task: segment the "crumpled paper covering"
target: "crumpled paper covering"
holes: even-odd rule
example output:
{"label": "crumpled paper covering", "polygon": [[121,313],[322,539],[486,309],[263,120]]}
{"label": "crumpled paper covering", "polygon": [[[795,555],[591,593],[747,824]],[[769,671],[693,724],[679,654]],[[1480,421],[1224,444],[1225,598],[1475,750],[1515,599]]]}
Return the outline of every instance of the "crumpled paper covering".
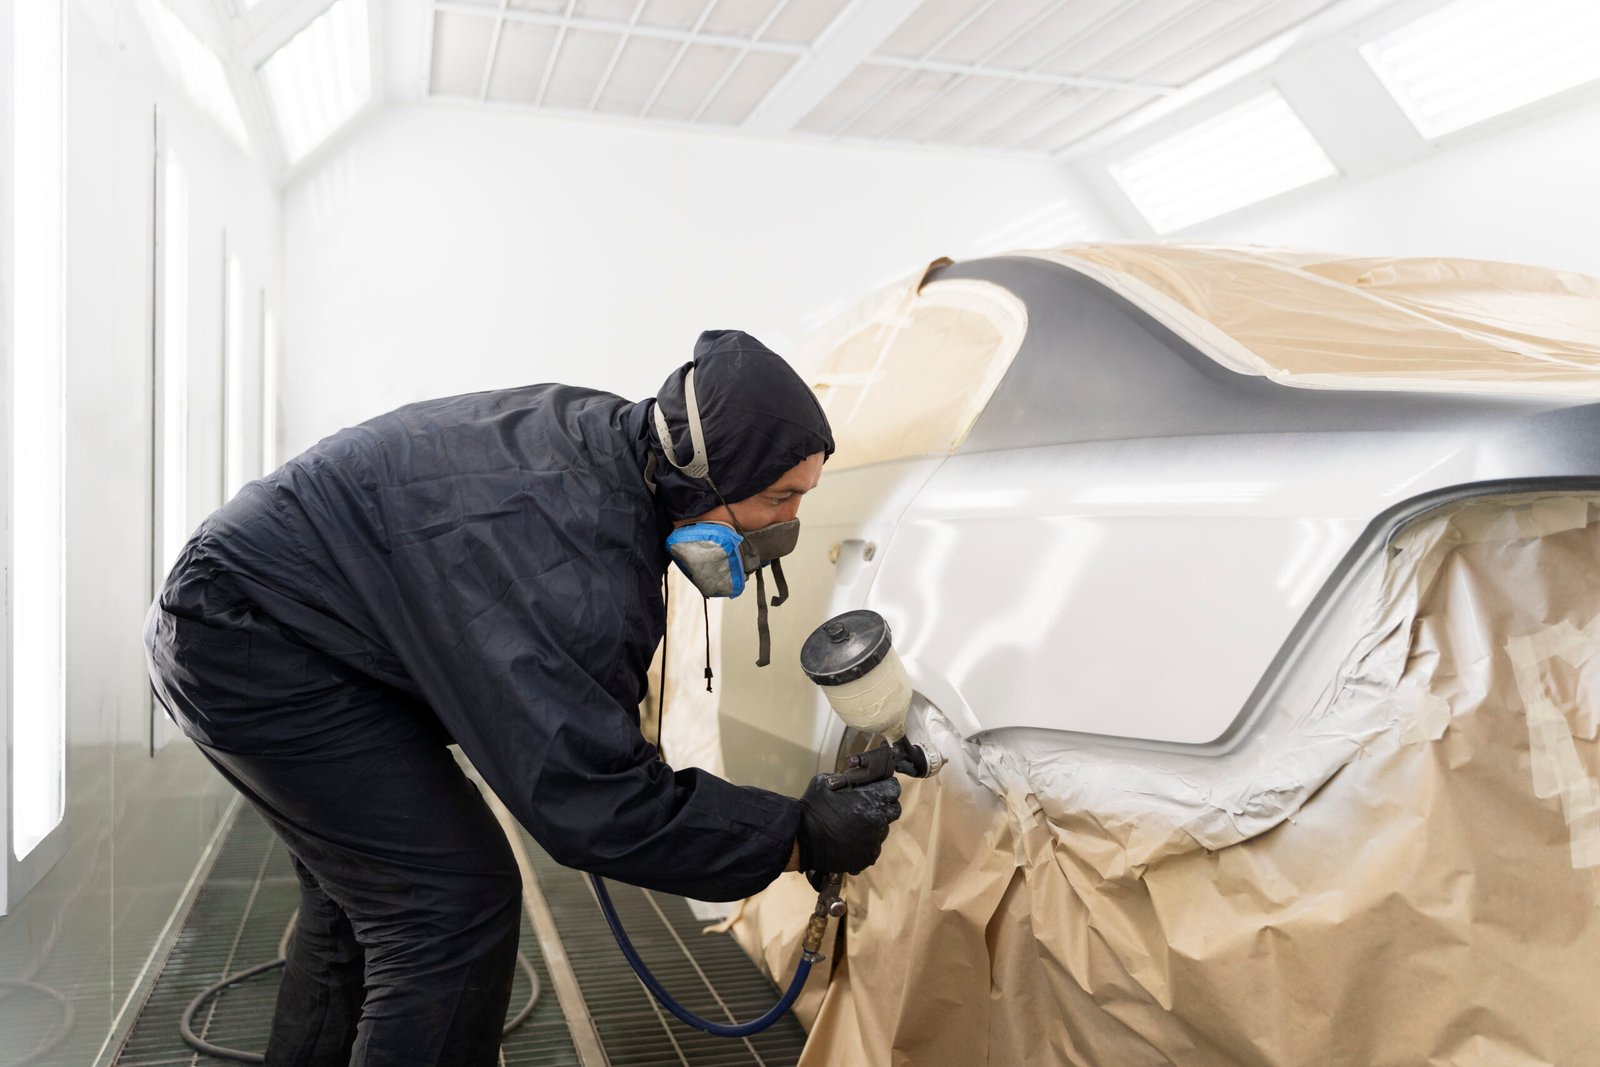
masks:
{"label": "crumpled paper covering", "polygon": [[[1326,716],[1348,701],[1382,710],[1325,784],[1274,822],[1245,826],[1235,843],[1209,849],[1157,803],[1145,818],[1084,803],[998,739],[965,743],[935,715],[916,725],[952,762],[938,779],[904,782],[903,811],[876,866],[845,882],[849,912],[801,1007],[811,1034],[801,1065],[1043,1064],[1214,1067],[1357,1064],[1368,1067],[1580,1065],[1600,1060],[1600,496],[1478,499],[1428,513],[1394,537],[1378,605],[1392,624],[1344,667]],[[786,876],[731,919],[734,934],[780,980],[791,973],[812,895],[797,876]]]}
{"label": "crumpled paper covering", "polygon": [[[721,673],[720,625],[723,600],[704,598],[676,566],[668,566],[668,608],[666,642],[658,646],[648,670],[647,694],[640,706],[641,731],[645,737],[657,743],[664,759],[675,768],[698,767],[719,775],[723,774],[723,760],[717,712],[718,699],[716,679],[708,693],[704,671],[707,661],[707,612],[710,626],[710,662],[714,675]],[[662,655],[667,656],[665,718],[661,718]]]}
{"label": "crumpled paper covering", "polygon": [[813,369],[808,378],[835,432],[836,451],[828,463],[832,471],[911,455],[944,454],[961,443],[1009,367],[1027,331],[1026,307],[1007,291],[989,283],[967,280],[924,282],[928,272],[950,261],[941,260],[879,291],[805,340],[791,358],[799,366]]}
{"label": "crumpled paper covering", "polygon": [[1600,395],[1600,278],[1525,265],[1449,258],[1344,258],[1323,254],[1262,248],[1128,244],[1077,246],[1035,254],[1080,270],[1128,297],[1227,366],[1299,387],[1386,388]]}

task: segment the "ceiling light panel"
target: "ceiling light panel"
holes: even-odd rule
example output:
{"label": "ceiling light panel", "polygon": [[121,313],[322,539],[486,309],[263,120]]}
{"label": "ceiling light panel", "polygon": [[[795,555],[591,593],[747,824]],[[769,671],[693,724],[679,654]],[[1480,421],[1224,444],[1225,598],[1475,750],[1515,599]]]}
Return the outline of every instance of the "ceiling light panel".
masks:
{"label": "ceiling light panel", "polygon": [[985,77],[955,78],[948,87],[890,131],[890,138],[924,143],[932,141],[960,143],[964,137],[975,137],[1022,110],[1057,92],[1054,87]]}
{"label": "ceiling light panel", "polygon": [[1015,69],[1039,68],[1058,73],[1078,73],[1064,67],[1058,68],[1051,61],[1088,36],[1096,33],[1128,7],[1128,0],[1062,0],[1051,6],[1038,17],[1023,24],[1028,30],[992,58],[994,64]]}
{"label": "ceiling light panel", "polygon": [[957,75],[940,72],[899,70],[885,93],[868,100],[866,109],[850,117],[845,125],[835,131],[837,136],[875,139],[891,135],[917,118],[927,108],[935,104],[957,81]]}
{"label": "ceiling light panel", "polygon": [[845,7],[847,0],[789,0],[778,13],[763,35],[763,39],[785,43],[810,44],[821,36]]}
{"label": "ceiling light panel", "polygon": [[197,108],[217,122],[224,132],[242,147],[248,148],[249,140],[222,61],[163,0],[146,0],[142,7],[145,20],[165,65]]}
{"label": "ceiling light panel", "polygon": [[1165,234],[1335,175],[1338,171],[1311,133],[1276,90],[1269,90],[1108,167],[1112,176],[1158,233]]}
{"label": "ceiling light panel", "polygon": [[1281,0],[1243,12],[1236,21],[1226,22],[1211,33],[1200,36],[1173,50],[1139,72],[1138,76],[1171,85],[1183,86],[1205,75],[1330,6],[1330,0]]}
{"label": "ceiling light panel", "polygon": [[482,78],[495,23],[492,18],[449,12],[436,12],[435,17],[430,92],[437,95],[476,97],[481,89]]}
{"label": "ceiling light panel", "polygon": [[1057,0],[1026,0],[1026,2],[999,3],[989,6],[980,5],[973,10],[971,20],[964,20],[960,29],[937,53],[937,59],[960,63],[997,62],[1001,53],[1064,6]]}
{"label": "ceiling light panel", "polygon": [[712,6],[718,0],[648,0],[641,19],[644,24],[660,27],[686,30],[692,28],[707,8]]}
{"label": "ceiling light panel", "polygon": [[627,40],[596,105],[596,110],[615,114],[638,115],[652,95],[676,55],[679,45],[670,41],[637,37]]}
{"label": "ceiling light panel", "polygon": [[1204,43],[1225,40],[1237,46],[1236,33],[1264,10],[1276,6],[1272,0],[1246,0],[1236,4],[1204,3],[1186,7],[1169,20],[1153,22],[1143,33],[1113,53],[1094,61],[1096,73],[1109,77],[1132,80],[1140,78]]}
{"label": "ceiling light panel", "polygon": [[687,120],[693,117],[707,100],[723,74],[735,60],[738,54],[733,49],[696,45],[685,50],[647,113],[651,118]]}
{"label": "ceiling light panel", "polygon": [[905,72],[900,70],[872,64],[863,64],[850,73],[832,92],[807,115],[796,124],[796,130],[819,135],[829,135],[870,103],[873,98],[885,90]]}
{"label": "ceiling light panel", "polygon": [[[535,100],[558,32],[556,28],[507,20],[502,29],[488,90],[488,99],[495,102],[526,104]],[[481,62],[477,74],[481,80]]]}
{"label": "ceiling light panel", "polygon": [[[993,123],[989,129],[971,143],[977,146],[998,150],[1032,152],[1047,152],[1062,128],[1088,104],[1102,96],[1128,99],[1127,94],[1104,94],[1095,90],[1066,90],[1051,92],[1042,96],[1031,105]],[[1129,99],[1129,106],[1137,106],[1140,98]]]}
{"label": "ceiling light panel", "polygon": [[[589,31],[569,30],[562,39],[543,102],[546,106],[569,109],[586,109],[619,41],[618,35]],[[537,99],[536,93],[528,102]]]}
{"label": "ceiling light panel", "polygon": [[878,48],[878,53],[906,58],[944,58],[942,48],[967,25],[997,7],[1004,6],[1001,0],[924,0]]}
{"label": "ceiling light panel", "polygon": [[[950,108],[939,107],[941,121],[924,135],[912,138],[925,143],[933,142],[954,145],[971,145],[992,133],[996,128],[1029,114],[1060,91],[1051,87],[1036,84],[1000,81],[984,85],[980,79],[969,79],[965,86],[952,91],[949,98],[957,102]],[[968,87],[983,85],[981,92],[971,93]]]}
{"label": "ceiling light panel", "polygon": [[[716,5],[712,7],[702,28],[707,33],[746,38],[751,38],[777,5],[776,0],[717,0]],[[804,0],[790,0],[791,4],[798,1],[803,4]]]}
{"label": "ceiling light panel", "polygon": [[1056,153],[1143,107],[1150,101],[1145,97],[1122,93],[1089,92],[1084,94],[1059,122],[1027,139],[1016,147],[1026,149]]}
{"label": "ceiling light panel", "polygon": [[796,61],[795,57],[764,53],[748,53],[740,60],[722,87],[705,107],[697,121],[717,125],[736,125],[746,118]]}
{"label": "ceiling light panel", "polygon": [[370,54],[367,0],[339,0],[264,62],[260,68],[288,162],[296,162],[357,114],[371,99]]}
{"label": "ceiling light panel", "polygon": [[1121,10],[1092,30],[1075,36],[1066,48],[1058,52],[1047,66],[1048,70],[1070,73],[1090,73],[1105,75],[1109,65],[1123,63],[1131,58],[1137,63],[1142,56],[1149,66],[1161,59],[1161,53],[1152,50],[1152,42],[1163,40],[1171,41],[1173,32],[1182,33],[1204,15],[1208,8],[1234,14],[1245,7],[1254,8],[1260,0],[1243,0],[1239,3],[1219,3],[1215,0],[1161,0],[1161,2],[1139,3]]}
{"label": "ceiling light panel", "polygon": [[1435,138],[1574,88],[1600,80],[1600,4],[1592,0],[1458,0],[1383,34],[1362,47],[1362,53],[1424,138]]}

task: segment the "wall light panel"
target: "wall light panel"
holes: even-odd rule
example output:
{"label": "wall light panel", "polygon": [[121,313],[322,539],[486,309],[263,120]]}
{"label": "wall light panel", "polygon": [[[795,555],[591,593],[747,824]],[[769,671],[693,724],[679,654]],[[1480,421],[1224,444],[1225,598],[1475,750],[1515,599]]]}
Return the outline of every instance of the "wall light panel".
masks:
{"label": "wall light panel", "polygon": [[142,6],[145,19],[164,62],[196,106],[215,120],[224,131],[242,147],[249,148],[249,141],[238,105],[229,86],[227,72],[220,58],[163,0],[145,0]]}
{"label": "wall light panel", "polygon": [[261,64],[260,70],[277,124],[287,161],[293,165],[358,113],[372,97],[367,0],[340,0]]}
{"label": "wall light panel", "polygon": [[1269,90],[1109,166],[1109,172],[1156,231],[1165,234],[1338,174],[1337,168],[1279,92]]}
{"label": "wall light panel", "polygon": [[1435,138],[1584,84],[1600,80],[1600,4],[1594,0],[1457,0],[1387,32],[1363,46],[1361,52],[1423,137]]}

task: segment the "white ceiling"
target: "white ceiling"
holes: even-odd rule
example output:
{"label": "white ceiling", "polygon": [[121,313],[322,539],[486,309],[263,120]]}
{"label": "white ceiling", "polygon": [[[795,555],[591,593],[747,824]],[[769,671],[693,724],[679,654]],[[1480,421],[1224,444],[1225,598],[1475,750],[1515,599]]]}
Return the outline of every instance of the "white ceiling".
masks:
{"label": "white ceiling", "polygon": [[594,114],[800,137],[900,143],[1045,155],[1061,153],[1136,110],[1178,90],[1332,6],[1335,0],[423,0],[423,36],[416,74],[428,97],[567,113]]}

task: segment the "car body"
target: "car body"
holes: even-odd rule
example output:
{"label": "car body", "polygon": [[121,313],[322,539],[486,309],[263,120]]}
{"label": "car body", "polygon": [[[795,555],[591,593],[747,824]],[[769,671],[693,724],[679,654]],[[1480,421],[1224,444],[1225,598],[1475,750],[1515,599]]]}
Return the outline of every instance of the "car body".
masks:
{"label": "car body", "polygon": [[[874,608],[889,620],[918,690],[969,738],[1022,730],[1058,732],[1077,747],[1138,748],[1207,760],[1236,748],[1266,707],[1293,687],[1293,669],[1337,614],[1340,592],[1404,519],[1446,499],[1518,488],[1600,484],[1600,387],[1567,381],[1488,381],[1442,376],[1417,388],[1396,388],[1389,377],[1352,375],[1313,389],[1228,367],[1197,337],[1174,328],[1155,294],[1118,291],[1093,262],[1062,254],[1023,254],[935,267],[915,287],[918,306],[950,303],[941,293],[956,288],[963,312],[1009,322],[985,341],[1015,353],[1002,360],[977,341],[965,368],[978,380],[989,363],[1005,369],[954,448],[829,469],[804,506],[801,544],[785,563],[794,595],[773,617],[775,649],[792,651],[769,671],[751,671],[753,626],[723,626],[724,685],[718,711],[726,767],[734,779],[797,793],[811,774],[833,768],[843,729],[791,660],[807,633],[824,619],[851,608]],[[942,339],[919,340],[913,314],[890,356],[906,365]],[[1238,258],[1275,266],[1272,253],[1232,250],[1228,261],[1204,257],[1190,271],[1225,271]],[[846,417],[896,423],[896,415],[857,411]],[[1369,328],[1379,346],[1391,321]],[[735,601],[724,619],[754,611]]]}
{"label": "car body", "polygon": [[[878,863],[845,883],[846,913],[822,994],[800,1002],[813,1034],[801,1062],[1257,1065],[1588,1062],[1600,1037],[1592,992],[1600,978],[1600,363],[1600,280],[1499,264],[1348,259],[1256,249],[1102,246],[940,264],[826,330],[814,378],[840,445],[802,511],[802,538],[786,565],[792,597],[772,613],[773,665],[754,668],[753,603],[730,601],[720,616],[721,688],[714,707],[728,777],[794,794],[865,739],[848,735],[795,659],[810,629],[844,610],[871,608],[888,620],[914,690],[909,729],[949,761],[937,778],[903,784],[903,810]],[[732,929],[775,976],[791,968],[813,894],[791,876],[744,904]]]}

